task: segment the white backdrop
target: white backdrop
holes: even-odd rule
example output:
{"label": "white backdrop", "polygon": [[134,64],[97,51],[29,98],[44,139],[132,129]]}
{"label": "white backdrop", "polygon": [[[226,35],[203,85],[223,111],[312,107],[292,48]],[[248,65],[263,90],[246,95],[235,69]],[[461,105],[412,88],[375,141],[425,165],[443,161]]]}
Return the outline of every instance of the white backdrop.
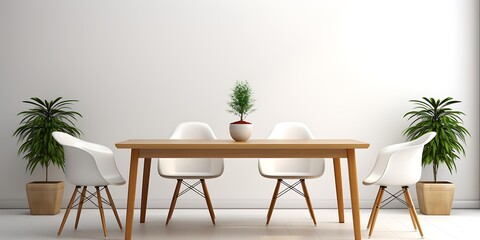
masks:
{"label": "white backdrop", "polygon": [[[457,183],[454,207],[479,207],[479,92],[478,69],[478,0],[359,1],[349,0],[259,0],[243,1],[221,0],[89,1],[27,1],[1,0],[0,5],[0,108],[1,116],[0,141],[0,207],[26,207],[25,182],[44,179],[40,168],[31,176],[25,172],[26,163],[16,153],[18,146],[12,135],[21,119],[15,115],[27,106],[20,102],[34,96],[49,99],[59,96],[80,101],[73,107],[85,116],[77,123],[84,133],[82,138],[113,148],[122,175],[128,176],[129,151],[115,149],[114,143],[131,138],[167,138],[178,122],[203,121],[211,125],[218,138],[228,138],[228,124],[237,118],[226,111],[228,96],[235,80],[249,80],[254,90],[257,111],[246,118],[255,124],[253,138],[265,138],[274,124],[281,121],[301,121],[308,124],[317,138],[351,138],[369,142],[372,147],[357,152],[359,181],[368,175],[380,147],[406,140],[401,133],[409,125],[402,115],[414,106],[407,101],[425,96],[439,98],[450,96],[463,102],[456,107],[466,113],[465,124],[472,134],[466,146],[466,156],[458,160],[458,173],[451,176],[446,168],[441,168],[439,178]],[[236,208],[248,207],[267,208],[275,182],[259,177],[256,159],[226,159],[225,175],[208,183],[215,207]],[[332,163],[327,160],[326,173],[322,178],[308,181],[314,207],[336,207]],[[176,181],[159,178],[154,160],[151,176],[150,207],[167,207]],[[361,207],[370,207],[376,192],[374,187],[360,186]],[[279,207],[304,207],[304,200],[292,193],[277,202]],[[204,207],[203,199],[188,193],[178,203],[179,207]],[[118,207],[125,207],[127,185],[111,188]],[[345,198],[349,199],[346,161],[342,160]],[[52,168],[52,179],[64,179],[63,172]],[[71,194],[72,186],[66,182],[65,203]],[[423,179],[432,179],[431,167],[425,169]]]}

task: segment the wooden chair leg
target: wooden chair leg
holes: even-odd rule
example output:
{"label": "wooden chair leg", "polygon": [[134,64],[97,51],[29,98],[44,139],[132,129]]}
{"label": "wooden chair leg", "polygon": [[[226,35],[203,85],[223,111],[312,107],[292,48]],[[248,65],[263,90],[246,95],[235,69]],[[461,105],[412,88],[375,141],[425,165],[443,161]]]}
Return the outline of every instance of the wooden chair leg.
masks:
{"label": "wooden chair leg", "polygon": [[373,232],[376,221],[380,207],[380,205],[383,195],[384,191],[386,187],[382,186],[380,188],[378,203],[374,210],[375,211],[373,216],[368,236],[371,237],[371,236]]}
{"label": "wooden chair leg", "polygon": [[312,219],[314,223],[314,225],[317,225],[313,209],[310,198],[308,191],[306,186],[305,179],[300,179],[305,199],[310,213]]}
{"label": "wooden chair leg", "polygon": [[63,228],[68,217],[69,213],[72,208],[73,204],[75,200],[75,198],[77,191],[80,187],[81,186],[76,186],[74,190],[71,198],[65,213],[61,224],[57,234],[57,236],[60,236],[62,232]]}
{"label": "wooden chair leg", "polygon": [[76,219],[75,224],[75,229],[77,229],[81,213],[83,205],[85,199],[86,189],[87,191],[87,186],[84,186],[81,194],[79,203],[77,211]]}
{"label": "wooden chair leg", "polygon": [[206,184],[205,180],[204,179],[200,179],[202,187],[205,197],[205,198],[208,208],[211,218],[213,224],[215,225],[215,216],[213,208],[209,194]]}
{"label": "wooden chair leg", "polygon": [[376,196],[374,203],[372,207],[372,209],[369,219],[367,226],[367,229],[369,229],[371,225],[373,218],[373,217],[375,210],[380,203],[379,199],[381,188],[380,186]]}
{"label": "wooden chair leg", "polygon": [[[403,193],[408,206],[408,208],[411,219],[414,229],[417,230],[417,226],[416,222],[414,218],[414,212],[413,212],[411,207],[410,206],[410,205],[407,200],[407,197],[405,193],[406,190],[405,187],[401,187],[403,188]],[[407,188],[408,190],[408,187]]]}
{"label": "wooden chair leg", "polygon": [[165,225],[168,225],[169,222],[173,214],[173,213],[176,203],[180,189],[183,179],[177,179],[177,183],[176,186],[172,199],[170,207],[167,218]]}
{"label": "wooden chair leg", "polygon": [[413,214],[413,218],[421,236],[423,239],[423,232],[420,224],[419,221],[415,208],[413,201],[409,192],[408,187],[405,187],[403,188],[405,197],[408,204],[411,209],[411,210]]}
{"label": "wooden chair leg", "polygon": [[108,188],[108,186],[105,186],[105,188],[110,204],[110,205],[115,216],[118,224],[119,228],[122,229],[122,226],[121,221],[118,214],[116,207],[114,203],[114,201]]}
{"label": "wooden chair leg", "polygon": [[282,180],[283,179],[278,179],[277,182],[272,198],[271,202],[267,216],[267,220],[266,225],[268,225],[270,221],[273,211],[276,201],[277,197],[280,187]]}
{"label": "wooden chair leg", "polygon": [[415,231],[419,230],[417,229],[417,225],[414,218],[413,214],[414,214],[412,210],[410,209],[412,208],[407,209],[409,210],[409,212],[413,226]]}
{"label": "wooden chair leg", "polygon": [[108,236],[108,231],[107,231],[105,219],[103,206],[102,204],[102,200],[100,192],[99,186],[95,186],[97,195],[98,205],[99,210],[102,224],[102,226],[105,238],[109,237]]}

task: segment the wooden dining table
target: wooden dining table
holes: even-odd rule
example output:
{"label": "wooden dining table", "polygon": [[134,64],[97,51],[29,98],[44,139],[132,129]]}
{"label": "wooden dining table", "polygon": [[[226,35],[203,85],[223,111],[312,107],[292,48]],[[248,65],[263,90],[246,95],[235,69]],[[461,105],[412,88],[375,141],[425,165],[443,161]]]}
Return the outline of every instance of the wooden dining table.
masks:
{"label": "wooden dining table", "polygon": [[323,139],[301,140],[250,140],[246,142],[236,142],[232,140],[191,140],[157,139],[131,139],[114,144],[119,149],[130,149],[131,153],[128,186],[127,207],[124,239],[128,240],[132,239],[135,200],[139,159],[144,159],[144,163],[140,215],[140,223],[144,223],[146,216],[150,171],[152,158],[272,158],[329,158],[333,160],[339,222],[344,224],[344,205],[340,158],[347,158],[353,225],[353,235],[356,240],[361,239],[359,198],[355,151],[357,149],[367,149],[370,144],[350,139]]}

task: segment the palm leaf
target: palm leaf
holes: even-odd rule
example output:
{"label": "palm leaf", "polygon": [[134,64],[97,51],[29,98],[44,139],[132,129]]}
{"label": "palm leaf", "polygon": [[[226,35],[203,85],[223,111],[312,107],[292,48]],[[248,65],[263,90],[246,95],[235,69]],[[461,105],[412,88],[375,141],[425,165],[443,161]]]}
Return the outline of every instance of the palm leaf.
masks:
{"label": "palm leaf", "polygon": [[434,172],[434,180],[437,180],[438,166],[445,163],[451,174],[457,171],[455,160],[459,159],[459,154],[465,155],[465,151],[462,143],[466,143],[466,137],[471,135],[463,125],[462,115],[465,116],[463,112],[454,110],[449,106],[462,102],[449,97],[441,100],[432,98],[423,97],[422,100],[409,100],[415,105],[414,110],[405,113],[403,117],[412,122],[408,126],[403,133],[409,140],[413,140],[428,132],[433,131],[437,132],[436,137],[424,147],[422,158],[422,166],[432,164]]}
{"label": "palm leaf", "polygon": [[52,132],[57,131],[62,131],[70,134],[74,136],[79,136],[82,132],[74,125],[78,117],[83,117],[80,113],[71,110],[70,105],[78,100],[62,100],[62,96],[50,101],[42,100],[33,96],[30,100],[22,101],[30,106],[29,110],[22,111],[17,115],[22,116],[19,127],[15,130],[13,134],[21,144],[18,150],[19,155],[23,154],[23,157],[27,162],[26,170],[31,174],[39,165],[46,170],[46,181],[48,181],[48,167],[52,164],[64,170],[64,156],[63,147],[56,142],[52,136]]}

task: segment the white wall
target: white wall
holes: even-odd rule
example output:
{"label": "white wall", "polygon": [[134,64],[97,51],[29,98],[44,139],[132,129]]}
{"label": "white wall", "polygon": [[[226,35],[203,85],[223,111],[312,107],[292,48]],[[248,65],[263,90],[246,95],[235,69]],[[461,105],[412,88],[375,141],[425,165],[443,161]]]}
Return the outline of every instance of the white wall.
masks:
{"label": "white wall", "polygon": [[[128,177],[129,151],[115,149],[114,143],[131,138],[167,138],[177,123],[184,121],[204,121],[210,124],[219,138],[228,138],[228,123],[237,119],[226,111],[229,92],[236,80],[249,80],[255,92],[257,110],[246,119],[254,123],[254,138],[265,138],[274,124],[280,121],[301,121],[307,123],[318,138],[351,138],[369,142],[372,147],[357,152],[359,181],[368,175],[379,149],[389,144],[404,141],[402,131],[409,125],[402,115],[414,106],[407,101],[425,96],[439,98],[450,96],[463,102],[456,107],[466,113],[465,124],[472,134],[466,145],[466,156],[458,161],[458,174],[451,175],[443,167],[439,177],[456,183],[455,207],[480,207],[479,151],[478,0],[359,1],[337,0],[262,0],[240,1],[216,0],[113,1],[33,1],[1,0],[0,5],[0,173],[0,207],[26,207],[25,182],[44,179],[41,168],[31,176],[25,173],[26,162],[16,155],[18,145],[12,135],[21,119],[15,115],[27,106],[20,102],[34,96],[49,99],[59,96],[80,101],[74,107],[85,116],[77,123],[84,133],[84,139],[106,145],[114,150],[119,167],[124,176]],[[255,159],[227,159],[224,176],[208,182],[215,207],[267,207],[275,182],[259,176]],[[327,161],[327,172],[322,178],[308,182],[315,207],[335,207],[335,195],[331,161]],[[175,181],[159,178],[154,161],[151,176],[150,207],[168,207]],[[376,192],[374,187],[360,186],[361,207],[370,207]],[[304,207],[304,200],[294,194],[288,194],[278,203],[279,207]],[[185,195],[178,207],[204,207],[203,200],[194,195]],[[125,206],[127,186],[112,188],[118,206]],[[342,161],[345,198],[349,199],[346,162]],[[63,172],[52,168],[53,179],[64,179]],[[424,179],[432,179],[431,169],[424,170]],[[65,202],[71,194],[72,186],[67,184]]]}

